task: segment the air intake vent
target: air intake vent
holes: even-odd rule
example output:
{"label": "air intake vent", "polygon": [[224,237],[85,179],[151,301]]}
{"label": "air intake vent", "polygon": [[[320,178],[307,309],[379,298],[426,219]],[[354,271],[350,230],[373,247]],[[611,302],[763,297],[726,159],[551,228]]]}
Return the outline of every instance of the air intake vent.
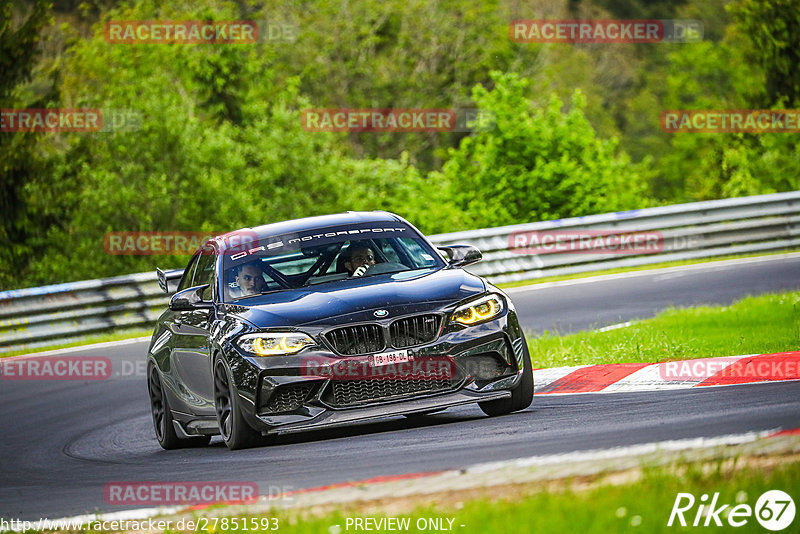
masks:
{"label": "air intake vent", "polygon": [[333,345],[337,352],[344,355],[357,355],[368,354],[382,351],[386,348],[386,344],[382,326],[375,324],[366,324],[339,328],[325,334],[325,338]]}
{"label": "air intake vent", "polygon": [[382,401],[428,393],[445,391],[453,388],[458,383],[447,379],[433,380],[406,380],[384,379],[373,379],[371,380],[344,380],[332,381],[324,396],[324,400],[335,407],[346,407],[365,403]]}
{"label": "air intake vent", "polygon": [[411,347],[431,342],[436,339],[439,331],[440,321],[439,315],[427,314],[400,319],[393,322],[390,326],[390,332],[392,345],[397,348]]}
{"label": "air intake vent", "polygon": [[304,402],[310,395],[316,384],[307,383],[309,384],[291,384],[279,386],[269,398],[266,408],[269,412],[286,412],[295,410],[303,405]]}

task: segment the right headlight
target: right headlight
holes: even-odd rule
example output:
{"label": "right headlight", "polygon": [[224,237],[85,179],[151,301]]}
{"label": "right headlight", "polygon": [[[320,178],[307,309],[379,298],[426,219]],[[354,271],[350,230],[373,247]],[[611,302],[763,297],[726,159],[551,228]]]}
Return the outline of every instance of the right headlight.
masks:
{"label": "right headlight", "polygon": [[490,294],[486,296],[458,307],[452,314],[451,321],[457,323],[468,326],[478,324],[492,319],[502,314],[505,310],[505,304],[503,298],[496,294]]}

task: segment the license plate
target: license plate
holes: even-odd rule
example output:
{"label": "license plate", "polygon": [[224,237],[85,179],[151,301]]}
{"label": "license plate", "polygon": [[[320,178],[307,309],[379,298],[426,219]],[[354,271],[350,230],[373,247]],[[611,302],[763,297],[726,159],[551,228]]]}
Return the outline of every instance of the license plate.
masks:
{"label": "license plate", "polygon": [[386,352],[372,355],[369,358],[370,365],[374,367],[390,365],[412,361],[412,357],[409,355],[407,350],[399,350],[397,351]]}

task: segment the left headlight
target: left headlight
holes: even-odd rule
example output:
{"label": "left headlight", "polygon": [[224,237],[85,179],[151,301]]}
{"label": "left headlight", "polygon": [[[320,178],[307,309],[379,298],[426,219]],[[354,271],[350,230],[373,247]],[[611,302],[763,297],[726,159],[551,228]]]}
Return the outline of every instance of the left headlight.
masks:
{"label": "left headlight", "polygon": [[240,337],[236,340],[236,344],[243,350],[249,353],[260,356],[279,356],[295,354],[310,345],[314,345],[314,341],[306,334],[295,332],[265,332],[261,333],[247,334]]}
{"label": "left headlight", "polygon": [[490,320],[502,314],[505,309],[504,299],[500,296],[496,294],[491,294],[456,308],[452,315],[452,321],[460,324],[469,326]]}

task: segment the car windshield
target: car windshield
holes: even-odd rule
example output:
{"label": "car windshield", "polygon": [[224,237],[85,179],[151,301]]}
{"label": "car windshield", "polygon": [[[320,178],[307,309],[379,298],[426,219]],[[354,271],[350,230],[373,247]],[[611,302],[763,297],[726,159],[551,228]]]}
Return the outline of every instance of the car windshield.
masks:
{"label": "car windshield", "polygon": [[437,252],[410,227],[397,223],[364,223],[360,224],[310,230],[267,238],[247,245],[247,251],[225,251],[223,265],[223,289],[225,302],[267,293],[323,284],[348,284],[355,280],[378,275],[444,267],[444,262]]}

